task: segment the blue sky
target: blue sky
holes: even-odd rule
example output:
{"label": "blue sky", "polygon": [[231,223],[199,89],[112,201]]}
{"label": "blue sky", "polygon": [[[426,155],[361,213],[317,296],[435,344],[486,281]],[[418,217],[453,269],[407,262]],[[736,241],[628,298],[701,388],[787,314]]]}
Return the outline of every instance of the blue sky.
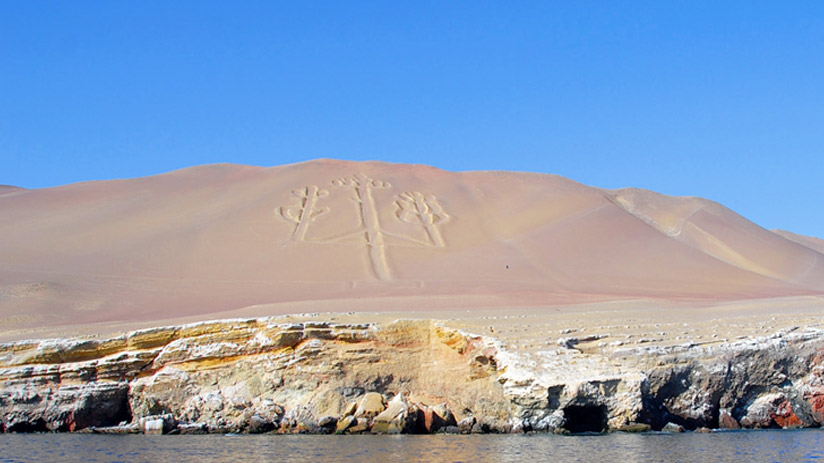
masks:
{"label": "blue sky", "polygon": [[198,164],[228,162],[269,166],[323,157],[431,164],[448,170],[515,170],[554,173],[603,188],[642,187],[669,194],[702,196],[721,202],[763,226],[824,237],[824,2],[694,1],[384,2],[35,1],[0,0],[0,183],[35,188],[89,180],[144,176]]}

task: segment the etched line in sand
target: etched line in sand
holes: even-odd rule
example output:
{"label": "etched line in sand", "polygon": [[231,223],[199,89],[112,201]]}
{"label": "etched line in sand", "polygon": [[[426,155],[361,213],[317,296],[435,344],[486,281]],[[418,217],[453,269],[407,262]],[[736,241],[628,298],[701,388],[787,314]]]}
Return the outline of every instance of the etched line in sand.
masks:
{"label": "etched line in sand", "polygon": [[[297,205],[282,207],[278,210],[283,218],[295,224],[292,240],[298,242],[325,244],[362,244],[366,246],[372,274],[379,280],[392,280],[392,270],[386,254],[387,245],[400,246],[446,248],[446,243],[438,226],[450,219],[434,195],[413,191],[396,195],[394,204],[397,208],[395,216],[400,222],[421,226],[426,236],[424,240],[401,234],[391,233],[383,229],[373,191],[392,188],[391,183],[373,179],[363,174],[356,174],[351,176],[335,179],[331,183],[335,186],[352,191],[359,216],[359,224],[356,230],[318,239],[307,239],[307,229],[314,219],[330,211],[329,207],[317,207],[318,199],[328,196],[328,192],[313,185],[291,191],[300,200]],[[389,245],[386,238],[394,238]]]}
{"label": "etched line in sand", "polygon": [[280,215],[287,220],[296,224],[292,236],[293,241],[305,241],[308,227],[310,223],[320,216],[330,211],[325,207],[317,208],[317,200],[328,195],[328,191],[321,189],[314,185],[310,185],[303,188],[292,190],[292,195],[298,198],[300,202],[296,205],[279,208]]}
{"label": "etched line in sand", "polygon": [[396,216],[403,222],[423,225],[432,244],[436,247],[444,248],[446,244],[439,230],[438,225],[449,220],[449,215],[446,214],[434,195],[428,195],[418,192],[408,192],[398,195]]}
{"label": "etched line in sand", "polygon": [[350,177],[333,180],[333,185],[353,190],[355,194],[355,199],[358,204],[362,223],[364,227],[366,242],[373,271],[376,277],[381,280],[392,280],[391,271],[386,257],[384,237],[380,226],[378,214],[372,193],[373,188],[382,189],[391,188],[390,183],[372,179],[362,174],[357,174]]}

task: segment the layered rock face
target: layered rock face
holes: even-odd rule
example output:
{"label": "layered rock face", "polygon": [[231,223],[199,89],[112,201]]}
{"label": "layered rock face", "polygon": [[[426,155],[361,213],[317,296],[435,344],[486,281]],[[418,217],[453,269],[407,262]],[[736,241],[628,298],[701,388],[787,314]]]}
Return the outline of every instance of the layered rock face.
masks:
{"label": "layered rock face", "polygon": [[806,330],[704,347],[693,343],[664,347],[654,346],[582,352],[574,341],[565,340],[558,350],[543,353],[545,360],[538,368],[535,362],[514,356],[508,369],[499,378],[506,396],[516,405],[516,414],[527,429],[551,431],[561,427],[573,431],[656,429],[778,428],[817,427],[823,424],[821,402],[824,395],[824,334],[819,330]]}
{"label": "layered rock face", "polygon": [[72,339],[16,342],[0,345],[0,430],[7,432],[56,431],[140,432],[153,433],[241,432],[380,433],[572,431],[723,428],[812,427],[824,423],[824,332],[818,329],[795,329],[729,343],[619,346],[598,342],[598,337],[563,337],[538,352],[528,352],[495,337],[474,335],[432,320],[400,320],[389,323],[335,323],[321,320],[282,324],[276,317],[208,322],[138,331],[107,339]]}
{"label": "layered rock face", "polygon": [[411,427],[394,423],[401,414],[411,415],[410,426],[427,404],[450,403],[450,407],[505,419],[509,414],[491,355],[495,353],[484,338],[466,335],[428,321],[399,321],[379,327],[371,324],[345,325],[320,322],[277,324],[272,318],[204,323],[134,332],[107,340],[58,340],[4,344],[0,349],[0,429],[7,431],[75,431],[86,427],[138,423],[141,418],[170,415],[186,429],[213,432],[260,432],[278,429],[284,432],[320,432],[334,426],[350,404],[359,403],[371,392],[395,397],[406,391],[417,405],[405,405],[384,420],[383,409],[353,415],[367,419],[370,430],[374,421],[389,430],[410,431]]}

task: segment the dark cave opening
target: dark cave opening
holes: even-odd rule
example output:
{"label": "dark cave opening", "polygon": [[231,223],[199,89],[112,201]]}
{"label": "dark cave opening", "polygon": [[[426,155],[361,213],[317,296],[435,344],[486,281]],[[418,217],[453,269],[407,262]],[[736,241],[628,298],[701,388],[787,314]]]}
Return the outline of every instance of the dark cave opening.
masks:
{"label": "dark cave opening", "polygon": [[565,421],[564,428],[572,433],[595,432],[599,433],[605,431],[607,427],[607,410],[605,406],[601,405],[599,406],[569,406],[564,409],[564,415]]}
{"label": "dark cave opening", "polygon": [[50,431],[43,420],[39,419],[31,422],[21,422],[10,425],[6,430],[7,433],[33,433],[46,432]]}

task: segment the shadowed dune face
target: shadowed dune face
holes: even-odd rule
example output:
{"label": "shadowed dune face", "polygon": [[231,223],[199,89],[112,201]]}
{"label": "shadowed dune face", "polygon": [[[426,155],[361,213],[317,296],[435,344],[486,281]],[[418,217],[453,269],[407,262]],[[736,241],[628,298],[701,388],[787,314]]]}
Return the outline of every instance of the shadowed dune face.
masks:
{"label": "shadowed dune face", "polygon": [[463,307],[465,297],[484,307],[544,306],[581,301],[644,298],[678,299],[683,298],[735,299],[824,293],[824,256],[814,247],[761,228],[716,203],[696,198],[672,198],[641,190],[608,191],[590,187],[557,176],[498,172],[451,173],[426,166],[322,160],[270,168],[230,165],[201,166],[147,178],[76,184],[40,190],[0,190],[0,320],[5,329],[68,324],[199,317],[256,304],[275,303],[287,312],[291,302],[326,301],[326,309],[349,310],[349,301],[357,300],[359,306],[382,311],[386,304],[414,309]]}

